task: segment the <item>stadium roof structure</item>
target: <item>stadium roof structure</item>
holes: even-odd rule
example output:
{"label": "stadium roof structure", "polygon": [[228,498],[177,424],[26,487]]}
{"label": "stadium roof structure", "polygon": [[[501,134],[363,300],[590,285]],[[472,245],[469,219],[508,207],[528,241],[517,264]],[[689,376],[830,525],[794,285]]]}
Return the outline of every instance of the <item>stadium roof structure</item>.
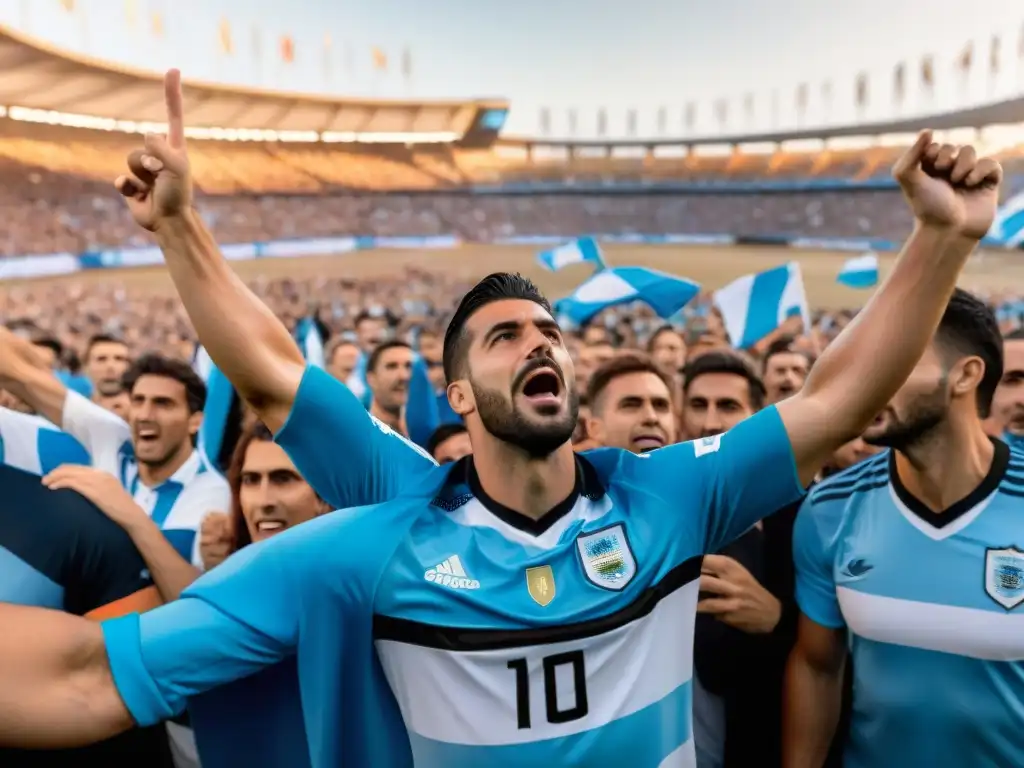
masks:
{"label": "stadium roof structure", "polygon": [[498,142],[500,146],[521,147],[599,148],[758,144],[763,143],[777,144],[789,141],[816,140],[912,133],[926,127],[938,130],[973,128],[1024,123],[1024,96],[971,108],[917,116],[904,119],[782,131],[739,134],[709,135],[690,137],[644,139],[594,139],[503,137]]}
{"label": "stadium roof structure", "polygon": [[[183,84],[185,107],[190,126],[245,130],[355,134],[452,134],[464,136],[486,110],[507,110],[507,101],[499,99],[436,101],[411,101],[348,99],[265,90],[186,80]],[[7,106],[125,121],[161,124],[166,120],[160,74],[130,68],[75,53],[67,52],[0,24],[0,104]]]}

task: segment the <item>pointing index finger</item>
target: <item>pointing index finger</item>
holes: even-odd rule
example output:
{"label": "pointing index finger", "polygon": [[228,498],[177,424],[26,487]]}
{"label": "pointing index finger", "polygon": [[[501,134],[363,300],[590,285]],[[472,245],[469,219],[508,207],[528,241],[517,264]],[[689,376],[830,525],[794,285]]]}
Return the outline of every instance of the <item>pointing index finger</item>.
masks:
{"label": "pointing index finger", "polygon": [[185,140],[183,109],[183,103],[180,70],[171,68],[165,75],[164,82],[165,99],[168,127],[168,142],[171,147],[180,148],[184,146]]}

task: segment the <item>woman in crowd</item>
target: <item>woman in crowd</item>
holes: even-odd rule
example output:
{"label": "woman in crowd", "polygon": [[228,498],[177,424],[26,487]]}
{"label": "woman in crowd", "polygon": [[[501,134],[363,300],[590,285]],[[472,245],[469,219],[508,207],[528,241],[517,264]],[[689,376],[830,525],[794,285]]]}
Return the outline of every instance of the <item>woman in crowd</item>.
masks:
{"label": "woman in crowd", "polygon": [[[295,659],[291,658],[259,673],[190,700],[189,709],[203,768],[234,768],[239,765],[255,768],[282,766],[301,768],[309,765],[301,705],[299,700]],[[330,511],[330,508],[301,476],[282,448],[275,444],[270,432],[261,422],[250,422],[245,428],[234,451],[227,476],[232,493],[231,514],[209,514],[203,524],[201,552],[206,570],[214,568],[237,551]]]}

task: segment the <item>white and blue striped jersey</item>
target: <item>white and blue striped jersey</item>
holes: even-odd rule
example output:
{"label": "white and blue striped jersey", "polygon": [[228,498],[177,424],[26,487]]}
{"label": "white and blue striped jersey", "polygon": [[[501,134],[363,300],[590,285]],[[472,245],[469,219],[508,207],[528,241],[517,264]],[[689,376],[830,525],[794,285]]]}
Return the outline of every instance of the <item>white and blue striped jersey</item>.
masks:
{"label": "white and blue striped jersey", "polygon": [[804,615],[824,627],[847,628],[854,676],[851,732],[843,763],[849,768],[912,768],[916,766],[1006,767],[1024,765],[1024,457],[997,440],[991,471],[974,492],[942,513],[934,513],[908,493],[895,472],[895,455],[888,450],[815,486],[800,510],[794,533],[797,602]]}
{"label": "white and blue striped jersey", "polygon": [[693,635],[702,553],[718,549],[750,528],[769,509],[781,508],[802,496],[788,435],[776,410],[770,407],[723,435],[639,455],[607,448],[577,457],[576,491],[539,521],[530,521],[489,499],[479,486],[471,461],[425,469],[390,502],[330,514],[243,550],[196,582],[173,604],[104,626],[108,656],[120,695],[139,724],[159,721],[181,710],[187,698],[248,675],[295,653],[311,766],[458,768],[623,764],[643,768],[692,768],[695,764],[691,719]]}
{"label": "white and blue striped jersey", "polygon": [[208,512],[230,510],[230,490],[225,479],[209,468],[198,451],[194,451],[172,476],[155,488],[150,488],[140,481],[131,440],[130,427],[124,420],[75,392],[68,390],[62,416],[64,430],[79,441],[91,457],[93,466],[115,475],[136,501],[161,529],[168,540],[182,556],[198,567],[202,567],[197,531]]}
{"label": "white and blue striped jersey", "polygon": [[45,475],[64,464],[90,465],[89,453],[76,439],[56,427],[42,416],[26,414],[6,408],[0,408],[0,463],[40,476]]}

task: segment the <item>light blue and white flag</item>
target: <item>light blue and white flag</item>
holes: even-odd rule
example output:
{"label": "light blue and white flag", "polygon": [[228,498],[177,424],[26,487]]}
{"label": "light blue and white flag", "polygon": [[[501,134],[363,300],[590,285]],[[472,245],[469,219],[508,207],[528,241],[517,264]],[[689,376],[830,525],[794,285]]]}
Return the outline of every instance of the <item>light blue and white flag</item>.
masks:
{"label": "light blue and white flag", "polygon": [[747,349],[781,326],[786,319],[794,315],[802,316],[805,328],[810,328],[809,311],[799,264],[793,262],[763,272],[740,277],[715,293],[714,300],[722,315],[725,327],[732,344],[739,349]]}
{"label": "light blue and white flag", "polygon": [[1024,192],[1020,192],[1007,200],[999,209],[988,237],[1008,248],[1015,248],[1024,245]]}
{"label": "light blue and white flag", "polygon": [[318,324],[313,317],[307,316],[300,319],[296,325],[295,336],[301,350],[306,361],[311,365],[321,368],[325,368],[325,356],[324,339]]}
{"label": "light blue and white flag", "polygon": [[228,427],[228,422],[238,394],[231,383],[215,364],[201,345],[197,345],[193,360],[193,368],[207,385],[207,394],[203,417],[197,439],[197,447],[206,464],[223,473],[226,469],[226,456],[222,456],[225,434]]}
{"label": "light blue and white flag", "polygon": [[553,249],[540,252],[537,256],[538,263],[549,271],[557,271],[572,264],[587,263],[594,264],[597,270],[605,270],[605,264],[597,241],[591,237],[582,237]]}
{"label": "light blue and white flag", "polygon": [[577,288],[571,295],[556,302],[555,309],[557,314],[566,316],[577,324],[582,324],[603,310],[615,306],[640,301],[651,307],[660,318],[669,319],[700,292],[700,286],[689,280],[643,267],[628,266],[609,268],[596,273]]}
{"label": "light blue and white flag", "polygon": [[842,267],[837,277],[837,282],[848,287],[856,289],[865,289],[873,287],[878,283],[879,275],[879,265],[877,255],[871,251],[860,256],[847,260]]}

